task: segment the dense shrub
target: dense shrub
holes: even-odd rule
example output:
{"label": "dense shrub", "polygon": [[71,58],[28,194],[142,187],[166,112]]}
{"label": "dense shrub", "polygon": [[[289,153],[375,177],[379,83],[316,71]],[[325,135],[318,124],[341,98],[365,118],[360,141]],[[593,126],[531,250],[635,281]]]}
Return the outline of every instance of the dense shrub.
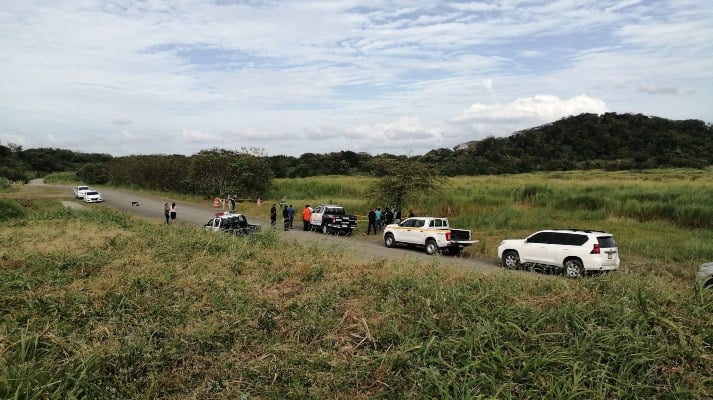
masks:
{"label": "dense shrub", "polygon": [[26,213],[25,209],[21,205],[14,201],[2,199],[0,199],[0,221],[4,221],[12,219],[21,218],[25,217]]}

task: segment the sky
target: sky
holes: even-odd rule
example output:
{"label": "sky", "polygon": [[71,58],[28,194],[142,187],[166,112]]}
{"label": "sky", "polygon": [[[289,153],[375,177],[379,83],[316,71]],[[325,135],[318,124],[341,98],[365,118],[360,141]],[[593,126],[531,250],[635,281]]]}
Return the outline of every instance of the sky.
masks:
{"label": "sky", "polygon": [[638,113],[672,119],[697,119],[713,123],[713,4],[708,0],[550,0],[471,1],[373,0],[193,0],[1,0],[0,5],[0,145],[15,144],[26,148],[49,147],[116,156],[146,154],[193,154],[205,149],[259,149],[269,156],[344,151],[416,155],[491,136],[499,137],[582,113]]}

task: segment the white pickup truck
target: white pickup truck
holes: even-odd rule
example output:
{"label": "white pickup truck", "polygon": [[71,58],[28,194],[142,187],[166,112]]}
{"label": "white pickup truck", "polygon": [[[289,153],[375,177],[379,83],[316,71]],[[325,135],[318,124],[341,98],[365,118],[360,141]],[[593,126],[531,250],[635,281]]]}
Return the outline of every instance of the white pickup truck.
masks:
{"label": "white pickup truck", "polygon": [[86,192],[92,190],[87,186],[79,185],[81,186],[76,186],[73,191],[74,193],[75,198],[84,198]]}
{"label": "white pickup truck", "polygon": [[440,251],[446,251],[451,254],[458,254],[465,247],[479,242],[471,239],[471,230],[457,229],[450,228],[448,222],[447,218],[429,217],[411,217],[397,224],[392,224],[385,226],[383,235],[385,246],[391,248],[400,243],[412,245],[424,246],[426,253],[430,255]]}

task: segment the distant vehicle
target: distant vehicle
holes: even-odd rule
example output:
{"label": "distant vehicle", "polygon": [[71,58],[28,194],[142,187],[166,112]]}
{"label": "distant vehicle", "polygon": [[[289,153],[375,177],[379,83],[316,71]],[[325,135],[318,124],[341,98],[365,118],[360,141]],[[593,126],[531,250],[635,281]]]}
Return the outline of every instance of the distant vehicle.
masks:
{"label": "distant vehicle", "polygon": [[705,287],[713,289],[713,262],[709,262],[700,265],[697,274],[698,279],[701,283],[703,287]]}
{"label": "distant vehicle", "polygon": [[338,234],[349,235],[357,228],[357,217],[354,215],[348,215],[344,207],[337,205],[321,205],[312,210],[310,221],[312,230],[318,230],[325,234]]}
{"label": "distant vehicle", "polygon": [[101,202],[103,201],[102,194],[96,191],[90,189],[84,192],[84,196],[83,197],[85,202],[90,203],[94,203]]}
{"label": "distant vehicle", "polygon": [[412,217],[404,220],[397,224],[389,224],[384,229],[383,237],[385,245],[390,248],[394,247],[398,244],[402,244],[424,246],[426,253],[430,255],[434,254],[440,251],[452,254],[457,254],[461,252],[464,247],[478,243],[478,240],[472,240],[470,230],[458,229],[450,228],[447,218],[429,217]]}
{"label": "distant vehicle", "polygon": [[206,224],[204,224],[204,229],[215,232],[224,232],[239,236],[245,235],[260,230],[261,226],[257,224],[250,224],[244,214],[229,212],[225,213],[221,212],[215,214],[214,218],[210,218]]}
{"label": "distant vehicle", "polygon": [[503,240],[498,247],[498,256],[501,260],[504,267],[510,269],[518,269],[522,267],[529,267],[549,270],[562,271],[569,277],[576,278],[584,276],[588,272],[617,270],[620,264],[620,260],[617,246],[611,233],[591,230],[563,229],[538,231],[524,239]]}
{"label": "distant vehicle", "polygon": [[91,189],[87,186],[79,185],[81,186],[76,186],[73,190],[75,199],[76,198],[84,198],[84,194]]}

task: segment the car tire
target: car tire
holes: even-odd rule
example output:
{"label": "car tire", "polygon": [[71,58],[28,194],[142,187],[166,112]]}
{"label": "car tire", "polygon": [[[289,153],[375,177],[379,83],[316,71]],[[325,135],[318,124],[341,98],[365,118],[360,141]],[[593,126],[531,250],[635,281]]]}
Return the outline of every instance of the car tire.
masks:
{"label": "car tire", "polygon": [[512,250],[508,250],[503,253],[502,258],[502,266],[507,269],[520,269],[520,261],[519,256],[517,252]]}
{"label": "car tire", "polygon": [[428,239],[425,244],[425,250],[426,254],[431,255],[432,255],[438,252],[438,246],[435,240],[431,239]]}
{"label": "car tire", "polygon": [[327,224],[323,224],[321,227],[321,229],[322,233],[326,235],[327,234],[329,233],[329,228]]}
{"label": "car tire", "polygon": [[566,276],[574,279],[583,277],[585,273],[584,267],[581,261],[574,259],[569,259],[564,262],[564,270]]}
{"label": "car tire", "polygon": [[387,248],[391,248],[395,247],[395,240],[393,235],[389,233],[387,233],[384,237],[384,241],[385,245]]}

